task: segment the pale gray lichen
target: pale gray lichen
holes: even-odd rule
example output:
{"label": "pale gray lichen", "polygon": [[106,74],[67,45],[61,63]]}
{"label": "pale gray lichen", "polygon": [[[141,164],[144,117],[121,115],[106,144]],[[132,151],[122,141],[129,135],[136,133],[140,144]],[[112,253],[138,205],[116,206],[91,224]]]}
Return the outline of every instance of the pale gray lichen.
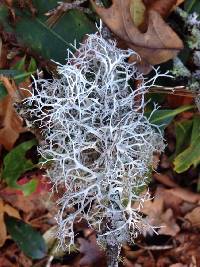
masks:
{"label": "pale gray lichen", "polygon": [[196,67],[200,68],[200,51],[195,51],[193,54],[193,61],[196,66]]}
{"label": "pale gray lichen", "polygon": [[[144,114],[145,101],[144,96],[148,89],[155,81],[159,74],[155,70],[155,76],[149,80],[145,79],[142,74],[138,72],[135,63],[128,63],[128,58],[136,52],[129,50],[124,50],[117,48],[115,42],[111,40],[105,40],[100,33],[91,34],[74,54],[68,50],[67,64],[57,68],[61,78],[50,81],[42,79],[35,81],[35,89],[31,97],[26,100],[26,104],[29,106],[28,111],[40,125],[44,139],[39,149],[40,154],[47,160],[51,159],[52,167],[47,171],[57,191],[61,186],[65,188],[65,192],[58,202],[60,209],[57,218],[59,226],[58,236],[62,246],[68,246],[74,243],[74,221],[84,218],[90,226],[96,230],[99,242],[106,243],[109,247],[119,246],[134,239],[144,228],[150,227],[140,213],[143,202],[149,197],[148,193],[139,194],[147,185],[149,171],[153,162],[153,153],[163,151],[164,147],[163,137],[157,126],[151,124]],[[131,79],[140,81],[137,87],[131,86]],[[137,208],[132,207],[135,201],[140,203]]]}
{"label": "pale gray lichen", "polygon": [[[182,9],[178,7],[176,10],[177,14],[181,17],[184,23],[183,26],[183,31],[185,36],[185,40],[187,44],[190,49],[190,55],[191,53],[190,60],[190,66],[192,62],[194,64],[193,65],[190,71],[178,58],[174,59],[174,63],[173,68],[171,72],[177,77],[181,79],[183,78],[185,84],[184,84],[194,95],[196,104],[197,104],[198,109],[200,109],[199,105],[200,85],[200,51],[199,53],[200,47],[200,23],[199,16],[198,14],[194,12],[191,14],[188,13]],[[195,70],[193,70],[194,68],[195,66]]]}
{"label": "pale gray lichen", "polygon": [[191,73],[182,62],[178,57],[175,57],[173,60],[173,70],[171,71],[174,76],[177,77],[187,77],[187,78],[191,77]]}

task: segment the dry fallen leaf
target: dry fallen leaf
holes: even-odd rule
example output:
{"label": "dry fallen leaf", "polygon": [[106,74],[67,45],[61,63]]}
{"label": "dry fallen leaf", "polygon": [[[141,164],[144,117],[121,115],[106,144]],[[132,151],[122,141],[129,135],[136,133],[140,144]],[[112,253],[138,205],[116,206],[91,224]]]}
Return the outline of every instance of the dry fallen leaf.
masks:
{"label": "dry fallen leaf", "polygon": [[183,263],[175,263],[177,264],[173,264],[168,267],[189,267],[186,265],[181,264]]}
{"label": "dry fallen leaf", "polygon": [[6,77],[1,76],[0,79],[6,88],[8,93],[8,95],[2,99],[1,98],[0,105],[0,144],[2,144],[7,150],[11,150],[14,144],[19,136],[19,134],[25,131],[27,130],[23,127],[23,119],[18,116],[13,107],[13,103],[14,101],[18,101],[27,95],[27,93],[22,93],[21,95],[21,91],[17,90],[17,86],[13,83]]}
{"label": "dry fallen leaf", "polygon": [[153,65],[162,63],[176,56],[179,51],[183,48],[183,44],[181,40],[178,36],[167,24],[160,15],[156,11],[152,10],[149,11],[148,29],[145,33],[141,33],[134,24],[131,17],[130,8],[130,0],[113,0],[113,4],[108,8],[101,7],[96,4],[94,0],[91,0],[93,7],[97,13],[103,21],[110,29],[114,33],[120,38],[126,42],[127,46],[131,48],[137,52],[141,56],[143,60]]}
{"label": "dry fallen leaf", "polygon": [[91,234],[88,239],[82,238],[78,238],[78,241],[80,245],[79,250],[83,255],[83,256],[80,261],[80,266],[91,265],[95,263],[97,267],[98,266],[105,266],[105,255],[104,253],[97,244],[95,234]]}
{"label": "dry fallen leaf", "polygon": [[168,209],[162,214],[161,215],[161,221],[164,223],[162,228],[162,224],[160,230],[157,232],[160,234],[174,236],[180,231],[180,228],[176,223],[172,209]]}
{"label": "dry fallen leaf", "polygon": [[178,6],[184,2],[186,0],[177,0],[177,2],[174,8]]}
{"label": "dry fallen leaf", "polygon": [[183,188],[177,187],[175,188],[171,188],[173,189],[165,190],[172,194],[178,197],[187,202],[191,203],[195,203],[200,202],[200,194],[192,192]]}
{"label": "dry fallen leaf", "polygon": [[151,2],[148,6],[147,4],[148,9],[151,9],[159,13],[163,18],[168,16],[170,13],[173,7],[176,5],[177,1],[178,0],[157,0],[155,1],[151,1]]}
{"label": "dry fallen leaf", "polygon": [[191,223],[193,227],[195,227],[200,228],[200,207],[197,207],[195,208],[190,212],[186,214],[185,219],[188,219]]}
{"label": "dry fallen leaf", "polygon": [[151,226],[160,227],[158,231],[159,234],[174,236],[180,231],[179,227],[176,223],[174,216],[173,211],[171,208],[165,209],[164,200],[164,198],[158,193],[157,193],[153,201],[150,200],[145,202],[141,212],[148,216],[148,220]]}
{"label": "dry fallen leaf", "polygon": [[160,182],[160,183],[172,188],[175,187],[179,186],[173,181],[175,180],[172,180],[172,178],[165,174],[159,173],[154,173],[153,176],[154,179]]}
{"label": "dry fallen leaf", "polygon": [[6,227],[4,220],[4,213],[7,213],[9,215],[17,218],[20,219],[20,217],[19,213],[16,209],[9,205],[4,203],[2,199],[0,199],[0,246],[1,248],[4,244],[7,238],[7,234]]}
{"label": "dry fallen leaf", "polygon": [[13,102],[10,96],[9,95],[3,98],[0,102],[0,142],[7,150],[11,150],[14,144],[19,136],[19,134],[25,131],[25,130],[22,125],[23,121],[16,113],[13,107]]}

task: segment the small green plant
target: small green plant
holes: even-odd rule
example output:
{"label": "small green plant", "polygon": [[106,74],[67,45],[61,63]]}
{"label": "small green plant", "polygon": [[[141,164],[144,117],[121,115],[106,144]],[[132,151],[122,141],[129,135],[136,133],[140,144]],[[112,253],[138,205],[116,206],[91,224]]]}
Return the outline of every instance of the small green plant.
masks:
{"label": "small green plant", "polygon": [[175,125],[176,139],[176,148],[173,161],[174,165],[174,169],[177,173],[181,173],[188,170],[191,166],[197,167],[197,166],[200,162],[200,117],[195,115],[194,119],[181,122],[177,122]]}

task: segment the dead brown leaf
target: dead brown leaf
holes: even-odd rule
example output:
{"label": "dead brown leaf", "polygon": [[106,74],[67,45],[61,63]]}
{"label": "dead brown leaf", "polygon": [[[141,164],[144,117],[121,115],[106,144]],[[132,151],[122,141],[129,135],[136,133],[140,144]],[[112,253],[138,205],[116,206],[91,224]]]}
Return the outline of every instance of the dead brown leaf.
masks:
{"label": "dead brown leaf", "polygon": [[191,223],[193,227],[195,227],[200,228],[200,207],[197,207],[195,208],[190,212],[186,214],[185,219],[188,219]]}
{"label": "dead brown leaf", "polygon": [[160,183],[172,188],[175,187],[179,186],[168,176],[168,175],[160,173],[154,173],[153,176],[154,179],[160,182]]}
{"label": "dead brown leaf", "polygon": [[28,93],[24,94],[20,92],[17,88],[14,82],[10,81],[7,77],[1,76],[0,79],[1,81],[4,85],[7,90],[8,94],[7,96],[3,98],[0,102],[0,144],[2,144],[7,150],[11,150],[14,144],[19,136],[19,134],[27,130],[23,126],[23,119],[20,117],[18,115],[15,111],[13,107],[13,102],[18,101],[19,101]]}
{"label": "dead brown leaf", "polygon": [[125,267],[133,267],[136,265],[134,264],[129,260],[126,258],[125,258],[123,263]]}
{"label": "dead brown leaf", "polygon": [[[99,266],[106,266],[105,263],[105,255],[104,253],[97,244],[95,234],[91,234],[88,239],[84,238],[78,238],[78,241],[80,245],[79,250],[83,255],[83,256],[80,261],[80,266],[91,265],[95,263]],[[97,263],[98,261],[98,265]]]}
{"label": "dead brown leaf", "polygon": [[200,194],[198,193],[193,192],[188,190],[184,188],[179,187],[179,185],[174,182],[170,177],[164,174],[162,174],[154,173],[153,176],[156,180],[169,187],[171,187],[171,189],[164,189],[165,193],[168,193],[174,196],[178,197],[178,198],[190,203],[195,203],[200,202]]}
{"label": "dead brown leaf", "polygon": [[25,130],[22,125],[23,121],[16,113],[13,107],[13,103],[11,98],[10,96],[6,96],[5,98],[0,101],[0,142],[7,150],[11,150],[14,144],[19,136],[19,134],[25,131]]}
{"label": "dead brown leaf", "polygon": [[17,218],[20,219],[20,217],[19,213],[16,209],[9,205],[4,203],[2,199],[0,199],[0,246],[1,248],[4,244],[7,238],[7,234],[6,227],[4,220],[4,213],[7,213],[9,215]]}
{"label": "dead brown leaf", "polygon": [[177,216],[181,216],[182,212],[181,214],[182,210],[181,209],[183,204],[184,204],[183,200],[177,196],[174,195],[170,193],[167,189],[160,187],[158,187],[156,193],[157,195],[162,197],[164,202],[165,209],[172,209],[174,213]]}
{"label": "dead brown leaf", "polygon": [[144,205],[141,211],[146,215],[148,216],[148,220],[151,226],[161,227],[158,231],[159,234],[174,236],[180,231],[179,227],[176,223],[176,221],[174,217],[173,211],[171,208],[165,209],[164,203],[164,199],[160,193],[156,194],[154,199],[152,202],[151,200],[144,202]]}
{"label": "dead brown leaf", "polygon": [[183,265],[182,263],[178,263],[170,265],[170,267],[187,267],[187,265]]}
{"label": "dead brown leaf", "polygon": [[0,81],[2,82],[8,93],[12,98],[18,98],[17,93],[17,88],[14,82],[13,84],[8,78],[4,76],[0,76]]}
{"label": "dead brown leaf", "polygon": [[171,188],[173,189],[165,190],[176,196],[182,199],[187,202],[192,203],[196,203],[200,201],[200,194],[192,192],[183,188],[177,187],[175,188]]}
{"label": "dead brown leaf", "polygon": [[186,0],[177,0],[177,2],[175,6],[173,7],[175,8],[184,2]]}
{"label": "dead brown leaf", "polygon": [[16,102],[20,102],[25,98],[31,95],[29,90],[24,90],[21,88],[28,88],[30,86],[31,82],[30,78],[26,78],[26,80],[22,82],[19,83],[18,88],[17,85],[16,86],[15,81],[5,76],[0,76],[0,80],[3,84],[7,91],[9,96]]}
{"label": "dead brown leaf", "polygon": [[147,5],[148,9],[151,9],[159,13],[163,18],[167,17],[170,13],[173,7],[176,5],[177,1],[178,0],[158,0],[154,1],[151,1],[149,5]]}
{"label": "dead brown leaf", "polygon": [[104,22],[110,29],[114,33],[120,38],[126,42],[127,46],[131,48],[135,51],[141,56],[143,60],[153,65],[162,63],[176,56],[179,51],[183,48],[183,44],[181,40],[177,35],[166,23],[160,15],[156,11],[152,10],[149,11],[148,28],[145,33],[141,33],[134,24],[131,17],[130,10],[130,0],[113,0],[113,4],[108,8],[104,8],[97,5],[94,0],[90,0],[92,4],[94,9]]}
{"label": "dead brown leaf", "polygon": [[161,220],[164,224],[162,228],[162,224],[160,230],[158,231],[159,233],[160,234],[174,236],[180,231],[180,228],[176,223],[172,209],[168,209],[162,214],[161,215]]}

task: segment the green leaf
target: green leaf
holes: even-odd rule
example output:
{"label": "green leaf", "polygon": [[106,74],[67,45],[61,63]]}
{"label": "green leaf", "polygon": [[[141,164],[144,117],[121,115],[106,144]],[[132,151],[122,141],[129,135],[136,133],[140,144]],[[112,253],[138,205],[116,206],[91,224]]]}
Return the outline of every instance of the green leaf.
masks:
{"label": "green leaf", "polygon": [[176,156],[181,152],[189,145],[190,141],[191,134],[192,130],[193,120],[189,120],[181,122],[176,122],[175,125],[176,143],[176,147],[174,156]]}
{"label": "green leaf", "polygon": [[167,109],[169,110],[158,110],[154,111],[152,115],[151,116],[150,112],[145,113],[145,114],[151,123],[157,125],[162,129],[166,128],[171,122],[174,118],[177,115],[183,112],[191,109],[195,107],[192,105],[186,105],[173,110]]}
{"label": "green leaf", "polygon": [[2,83],[0,83],[0,100],[4,98],[7,94],[7,90],[6,89]]}
{"label": "green leaf", "polygon": [[26,155],[27,151],[35,145],[37,144],[35,139],[22,143],[13,149],[4,157],[3,164],[3,169],[2,176],[10,187],[13,188],[18,189],[23,191],[24,195],[27,195],[35,191],[37,185],[37,181],[36,180],[32,180],[24,185],[21,185],[17,184],[17,181],[23,173],[34,168],[35,168],[35,166],[32,162],[32,161],[27,159],[25,155]]}
{"label": "green leaf", "polygon": [[15,12],[18,18],[15,25],[14,32],[16,36],[19,43],[30,48],[41,56],[46,59],[51,59],[55,61],[59,62],[63,64],[66,62],[66,54],[67,48],[74,50],[73,44],[74,44],[75,39],[78,45],[85,35],[96,31],[96,27],[88,18],[84,13],[78,10],[71,10],[65,13],[56,21],[52,27],[48,26],[48,18],[44,13],[48,11],[57,6],[57,0],[35,0],[34,5],[38,12],[34,18],[27,10],[21,10],[15,6]]}
{"label": "green leaf", "polygon": [[200,135],[196,140],[196,142],[195,143],[191,143],[189,147],[176,157],[174,161],[174,169],[177,173],[181,173],[189,169],[192,165],[195,167],[200,163]]}
{"label": "green leaf", "polygon": [[22,58],[13,66],[12,67],[11,69],[16,70],[23,73],[25,71],[25,67],[26,55]]}
{"label": "green leaf", "polygon": [[28,72],[32,72],[32,73],[37,71],[37,64],[34,58],[32,56],[28,67]]}
{"label": "green leaf", "polygon": [[15,79],[16,84],[18,84],[22,82],[27,78],[31,76],[31,75],[35,73],[35,71],[31,72],[33,71],[29,72],[24,72],[20,74],[13,77],[14,81]]}
{"label": "green leaf", "polygon": [[[181,123],[177,123],[176,126],[176,150],[175,155],[177,155],[174,161],[174,170],[179,173],[183,172],[187,170],[193,165],[196,167],[200,162],[200,116],[195,116],[193,120],[189,121],[185,121]],[[189,139],[189,144],[188,142]]]}
{"label": "green leaf", "polygon": [[9,14],[9,11],[5,4],[0,4],[0,24],[2,28],[3,26],[4,30],[5,31],[9,33],[13,33],[13,29],[10,25],[8,18]]}
{"label": "green leaf", "polygon": [[188,13],[192,13],[195,12],[200,14],[200,1],[198,0],[185,0],[184,4],[184,8]]}
{"label": "green leaf", "polygon": [[[39,15],[42,15],[53,9],[58,6],[58,1],[56,0],[34,0],[32,1],[34,6],[34,8],[35,6]],[[66,0],[66,2],[69,2],[69,0]]]}
{"label": "green leaf", "polygon": [[46,256],[47,250],[44,240],[41,234],[37,231],[30,225],[23,222],[23,221],[13,217],[6,215],[5,217],[5,221],[7,229],[12,238],[17,244],[19,247],[24,253],[25,254],[33,259],[41,259]]}
{"label": "green leaf", "polygon": [[[35,60],[32,57],[31,59],[28,67],[28,71],[29,72],[25,71],[25,60],[24,62],[25,57],[17,63],[13,68],[14,69],[1,69],[0,71],[0,75],[6,76],[11,78],[15,80],[16,84],[20,84],[19,83],[24,81],[25,79],[29,77],[36,72],[37,68]],[[6,89],[2,83],[1,81],[0,84],[0,100],[6,96],[8,94]],[[21,70],[24,69],[23,71]]]}
{"label": "green leaf", "polygon": [[196,143],[196,139],[200,136],[200,116],[195,116],[193,120],[193,126],[192,130],[191,143]]}

